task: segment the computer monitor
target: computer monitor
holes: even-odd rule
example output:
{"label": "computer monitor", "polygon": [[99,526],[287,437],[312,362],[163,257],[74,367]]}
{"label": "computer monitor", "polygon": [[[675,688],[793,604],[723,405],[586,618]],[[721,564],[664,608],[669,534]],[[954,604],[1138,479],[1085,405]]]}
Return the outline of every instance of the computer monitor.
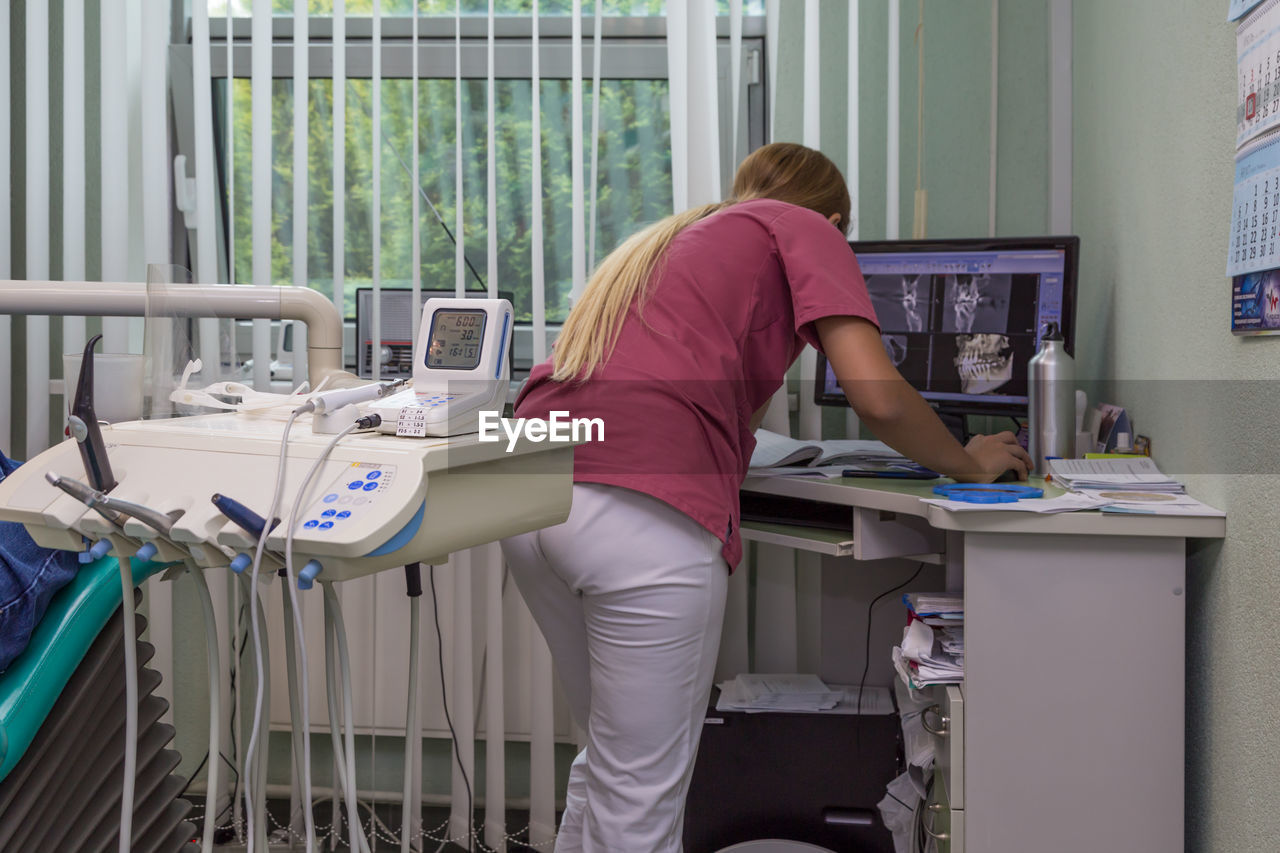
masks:
{"label": "computer monitor", "polygon": [[[979,414],[1026,416],[1028,401],[1028,361],[1036,352],[1046,324],[1059,324],[1068,353],[1074,352],[1078,236],[1024,238],[856,242],[850,244],[857,257],[881,326],[881,337],[887,353],[902,374],[939,412],[956,415]],[[820,358],[815,395],[819,405],[848,405],[827,360]]]}
{"label": "computer monitor", "polygon": [[[413,334],[412,289],[406,288],[384,287],[379,290],[382,308],[381,315],[382,327],[380,359],[380,377],[384,379],[408,377],[413,373]],[[371,378],[374,339],[372,322],[373,288],[358,288],[356,292],[356,321],[357,375],[363,378]],[[452,297],[456,295],[455,288],[434,288],[422,287],[420,291],[420,304],[433,297]],[[464,291],[465,298],[487,298],[487,291]],[[514,303],[514,294],[501,290],[497,295]],[[512,348],[508,348],[508,359],[513,365]]]}

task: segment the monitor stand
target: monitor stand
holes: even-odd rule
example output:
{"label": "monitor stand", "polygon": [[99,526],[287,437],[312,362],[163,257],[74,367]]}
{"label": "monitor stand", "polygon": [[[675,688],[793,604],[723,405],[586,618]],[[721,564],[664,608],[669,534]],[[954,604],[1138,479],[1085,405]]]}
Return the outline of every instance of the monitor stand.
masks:
{"label": "monitor stand", "polygon": [[938,417],[951,434],[963,445],[967,443],[969,436],[967,429],[967,416],[962,414],[938,412]]}

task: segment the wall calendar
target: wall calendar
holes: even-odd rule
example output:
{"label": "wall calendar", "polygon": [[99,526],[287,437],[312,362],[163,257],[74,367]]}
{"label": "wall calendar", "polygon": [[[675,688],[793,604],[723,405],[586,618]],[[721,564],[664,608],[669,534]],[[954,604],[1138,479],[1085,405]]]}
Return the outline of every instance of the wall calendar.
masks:
{"label": "wall calendar", "polygon": [[1227,274],[1232,280],[1232,331],[1237,334],[1280,334],[1280,0],[1267,0],[1246,13],[1249,2],[1233,3],[1229,14],[1244,15],[1237,28],[1237,94],[1235,175],[1227,268]]}

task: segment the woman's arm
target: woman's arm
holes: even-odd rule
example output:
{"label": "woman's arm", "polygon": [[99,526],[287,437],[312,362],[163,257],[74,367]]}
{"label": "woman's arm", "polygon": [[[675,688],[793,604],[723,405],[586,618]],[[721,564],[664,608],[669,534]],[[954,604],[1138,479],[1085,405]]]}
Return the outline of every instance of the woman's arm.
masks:
{"label": "woman's arm", "polygon": [[825,353],[853,409],[874,434],[891,447],[923,465],[958,480],[989,483],[1011,469],[1023,480],[1032,466],[1030,457],[1017,443],[1013,433],[1005,432],[992,436],[975,436],[966,447],[954,438],[921,395],[903,379],[884,351],[879,331],[871,322],[859,317],[841,316],[818,319],[815,325]]}

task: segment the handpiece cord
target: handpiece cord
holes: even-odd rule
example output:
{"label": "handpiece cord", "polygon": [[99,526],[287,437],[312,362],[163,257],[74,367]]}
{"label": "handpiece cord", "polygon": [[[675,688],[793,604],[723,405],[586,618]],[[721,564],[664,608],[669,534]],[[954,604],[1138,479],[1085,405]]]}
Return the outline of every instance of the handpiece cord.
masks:
{"label": "handpiece cord", "polygon": [[[265,822],[265,799],[267,772],[268,751],[264,748],[259,748],[251,758],[246,754],[244,767],[246,779],[251,775],[254,788],[251,801],[246,791],[246,801],[251,804],[251,811],[257,826],[255,843],[260,843],[263,850],[267,849],[267,830]],[[259,695],[263,709],[260,719],[255,721],[255,727],[251,734],[261,737],[269,714],[271,681],[268,677],[262,683],[262,689]],[[257,597],[257,591],[251,586],[252,580],[242,573],[238,578],[242,594],[247,597]],[[265,614],[259,599],[259,611],[257,623],[259,633],[262,638],[262,647],[267,644],[268,637],[266,633]],[[263,658],[269,662],[270,655],[264,649]],[[257,669],[257,660],[252,660],[255,670]]]}
{"label": "handpiece cord", "polygon": [[120,833],[118,849],[120,853],[129,853],[131,846],[132,825],[137,758],[138,708],[138,682],[134,590],[130,558],[122,556],[117,559],[123,593],[122,612],[124,639],[126,694],[126,721],[124,774],[121,799]]}
{"label": "handpiece cord", "polygon": [[[281,440],[279,459],[272,501],[265,517],[268,521],[259,535],[250,576],[250,620],[256,667],[256,685],[253,722],[249,743],[246,750],[245,765],[247,769],[258,746],[259,729],[262,719],[266,664],[262,653],[258,619],[258,609],[257,582],[263,554],[271,528],[270,519],[275,518],[281,501],[287,457],[288,440],[293,425],[300,411],[293,411],[287,420]],[[248,849],[252,853],[255,843],[255,824],[254,803],[250,790],[250,774],[245,772],[245,791]]]}
{"label": "handpiece cord", "polygon": [[[327,595],[324,601],[327,698],[332,749],[335,766],[345,770],[346,762],[342,741],[341,718],[339,708],[339,677],[333,611]],[[337,772],[333,787],[335,800],[340,796],[347,799],[349,820],[352,813],[358,817],[358,801],[356,791],[347,789],[348,780],[345,772]],[[362,833],[357,836],[360,853],[369,853],[368,843]],[[335,801],[334,818],[335,838],[337,834],[338,809]],[[354,802],[354,809],[349,805]]]}
{"label": "handpiece cord", "polygon": [[402,811],[401,853],[411,853],[411,843],[413,831],[413,816],[418,814],[418,804],[414,798],[416,759],[414,747],[420,734],[420,723],[418,715],[418,682],[420,629],[421,565],[414,563],[405,566],[407,589],[410,607],[409,670],[407,701]]}
{"label": "handpiece cord", "polygon": [[[334,448],[341,440],[358,428],[358,424],[353,423],[340,432],[328,443],[303,480],[291,508],[286,530],[285,564],[287,595],[291,605],[293,628],[301,672],[300,681],[300,693],[302,713],[302,748],[303,762],[301,783],[307,853],[315,853],[315,827],[311,804],[312,796],[309,706],[309,668],[304,631],[293,563],[293,542],[301,507],[306,505],[307,492],[315,477]],[[295,676],[292,668],[290,674],[291,682]],[[268,516],[274,517],[275,506]]]}
{"label": "handpiece cord", "polygon": [[448,702],[443,652],[444,644],[440,626],[438,602],[435,581],[435,565],[429,565],[428,569],[433,609],[433,619],[436,631],[439,670],[441,679],[441,700],[446,720],[452,736],[453,749],[465,787],[467,798],[467,848],[471,849],[471,842],[475,831],[472,825],[473,813],[473,795],[470,781],[467,774],[460,750],[457,734],[452,722]]}
{"label": "handpiece cord", "polygon": [[357,849],[356,842],[357,837],[364,841],[363,833],[358,814],[355,766],[355,755],[352,699],[349,654],[341,605],[331,583],[325,583],[324,590],[326,603],[331,606],[334,632],[338,653],[343,704],[345,752],[348,796],[347,804],[351,838],[349,845],[353,850]]}
{"label": "handpiece cord", "polygon": [[[304,727],[304,719],[301,709],[302,703],[299,696],[297,665],[297,642],[292,628],[294,621],[294,611],[289,594],[283,594],[281,598],[284,620],[284,631],[285,655],[290,722],[292,778],[302,787],[304,778],[309,780],[309,774],[303,773]],[[291,802],[287,824],[291,833],[291,837],[296,816],[291,789]],[[307,814],[310,810],[310,802],[300,799],[298,805]],[[311,832],[306,832],[304,836],[310,846]]]}
{"label": "handpiece cord", "polygon": [[216,806],[218,795],[218,777],[220,749],[221,717],[221,688],[220,679],[221,669],[215,612],[207,582],[202,570],[194,569],[191,573],[201,605],[206,626],[206,633],[212,635],[212,642],[207,643],[207,665],[209,677],[210,712],[209,727],[209,755],[214,758],[209,762],[201,853],[212,853],[216,823]]}

